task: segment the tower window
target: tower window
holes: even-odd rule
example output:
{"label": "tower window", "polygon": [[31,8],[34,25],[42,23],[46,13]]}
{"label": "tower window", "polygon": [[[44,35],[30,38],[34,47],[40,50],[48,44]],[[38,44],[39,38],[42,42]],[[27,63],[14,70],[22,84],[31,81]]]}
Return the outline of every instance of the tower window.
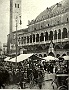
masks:
{"label": "tower window", "polygon": [[15,4],[15,9],[16,7],[16,2]]}
{"label": "tower window", "polygon": [[19,5],[18,3],[18,7],[19,9]]}

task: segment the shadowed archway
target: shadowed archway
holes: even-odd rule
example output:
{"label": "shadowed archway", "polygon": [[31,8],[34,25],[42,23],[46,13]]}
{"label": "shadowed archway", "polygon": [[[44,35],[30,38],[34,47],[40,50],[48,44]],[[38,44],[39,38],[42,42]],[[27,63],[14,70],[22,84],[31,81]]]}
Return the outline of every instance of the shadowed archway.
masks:
{"label": "shadowed archway", "polygon": [[65,49],[69,49],[69,44],[67,44],[62,48]]}
{"label": "shadowed archway", "polygon": [[51,51],[48,55],[48,56],[52,56],[55,57],[54,53],[52,52]]}

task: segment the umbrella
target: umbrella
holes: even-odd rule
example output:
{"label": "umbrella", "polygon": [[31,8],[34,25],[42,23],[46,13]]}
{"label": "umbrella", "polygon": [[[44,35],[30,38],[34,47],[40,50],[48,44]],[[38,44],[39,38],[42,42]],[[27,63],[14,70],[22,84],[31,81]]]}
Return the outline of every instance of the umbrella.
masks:
{"label": "umbrella", "polygon": [[47,61],[58,60],[59,60],[59,59],[52,56],[48,56],[43,58],[44,59]]}
{"label": "umbrella", "polygon": [[63,56],[62,58],[65,60],[69,60],[69,56]]}

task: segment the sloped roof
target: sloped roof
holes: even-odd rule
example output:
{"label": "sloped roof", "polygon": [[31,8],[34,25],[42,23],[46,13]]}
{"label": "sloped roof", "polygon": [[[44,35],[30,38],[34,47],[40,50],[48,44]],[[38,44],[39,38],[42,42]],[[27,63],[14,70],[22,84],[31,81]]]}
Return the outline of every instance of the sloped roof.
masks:
{"label": "sloped roof", "polygon": [[69,0],[64,0],[62,1],[58,3],[57,3],[54,5],[48,8],[49,7],[45,8],[47,9],[45,10],[38,15],[35,20],[41,20],[42,18],[45,19],[43,18],[48,18],[48,15],[52,15],[53,14],[57,15],[58,11],[60,15],[60,13],[64,10],[64,11],[68,9],[69,11]]}

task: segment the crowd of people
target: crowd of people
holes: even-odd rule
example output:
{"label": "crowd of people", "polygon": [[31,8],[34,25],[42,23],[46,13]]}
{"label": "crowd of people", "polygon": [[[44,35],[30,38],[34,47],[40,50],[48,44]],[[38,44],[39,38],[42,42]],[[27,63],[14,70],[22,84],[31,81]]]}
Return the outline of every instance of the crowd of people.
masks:
{"label": "crowd of people", "polygon": [[[27,83],[31,84],[29,86],[30,89],[31,87],[32,89],[33,85],[38,85],[41,90],[42,86],[42,85],[44,81],[45,73],[49,73],[48,74],[52,73],[61,74],[61,73],[64,74],[68,74],[68,66],[67,68],[68,64],[67,66],[67,61],[63,60],[60,60],[56,62],[57,61],[52,62],[51,60],[51,62],[47,62],[43,61],[43,63],[40,59],[40,62],[39,60],[37,64],[37,62],[33,62],[29,63],[24,67],[23,68],[21,65],[19,69],[19,65],[17,70],[15,69],[11,66],[10,67],[10,69],[8,69],[3,66],[6,64],[4,64],[5,62],[0,63],[3,65],[1,65],[0,66],[1,66],[2,66],[4,67],[4,69],[5,70],[1,70],[1,67],[0,67],[0,75],[3,77],[1,78],[0,79],[0,87],[1,89],[1,85],[4,89],[4,84],[7,84],[6,82],[3,82],[4,80],[8,82],[8,84],[12,84],[15,83],[13,84],[17,84],[17,82],[20,86],[22,90],[23,89],[25,88]],[[8,63],[5,65],[9,65]],[[9,64],[11,65],[13,64]],[[2,78],[2,82],[1,81]]]}
{"label": "crowd of people", "polygon": [[44,64],[44,70],[48,72],[49,73],[64,74],[68,74],[68,65],[67,61],[63,60],[60,60],[58,61],[53,62],[55,63],[51,62],[46,62],[42,63]]}

